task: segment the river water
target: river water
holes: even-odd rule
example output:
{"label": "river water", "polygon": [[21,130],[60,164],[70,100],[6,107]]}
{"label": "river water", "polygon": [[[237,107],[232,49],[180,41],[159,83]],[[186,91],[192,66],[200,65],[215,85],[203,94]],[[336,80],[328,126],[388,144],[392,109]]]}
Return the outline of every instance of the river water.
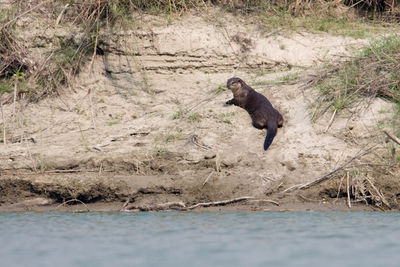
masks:
{"label": "river water", "polygon": [[244,213],[222,212],[192,213],[165,212],[155,213],[70,213],[49,212],[45,213],[0,213],[0,266],[183,266],[364,266],[400,266],[400,214],[392,213],[354,212],[343,213],[339,212],[284,212]]}

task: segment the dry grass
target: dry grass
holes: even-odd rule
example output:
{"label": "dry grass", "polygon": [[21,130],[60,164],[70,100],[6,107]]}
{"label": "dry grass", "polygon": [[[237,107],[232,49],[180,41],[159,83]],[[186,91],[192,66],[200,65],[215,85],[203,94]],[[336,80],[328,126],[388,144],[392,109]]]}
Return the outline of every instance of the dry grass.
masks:
{"label": "dry grass", "polygon": [[313,119],[317,119],[326,111],[330,108],[339,111],[356,106],[360,103],[375,97],[381,97],[400,105],[400,36],[391,36],[372,42],[353,57],[343,62],[338,63],[328,67],[313,78],[311,82],[315,87],[319,89],[319,97],[317,103],[314,107],[314,115]]}
{"label": "dry grass", "polygon": [[[191,9],[206,11],[208,6],[218,6],[232,12],[239,12],[269,18],[264,22],[269,25],[279,25],[290,24],[294,17],[312,17],[318,20],[313,22],[306,19],[299,26],[328,32],[333,27],[342,28],[346,22],[346,18],[353,15],[352,6],[373,12],[377,11],[391,14],[395,17],[397,6],[395,2],[376,0],[349,1],[341,0],[324,1],[320,0],[292,0],[286,1],[280,0],[270,1],[248,0],[146,0],[77,0],[73,1],[65,0],[44,1],[34,0],[15,0],[9,9],[0,10],[0,93],[9,92],[12,85],[12,76],[18,72],[23,74],[25,84],[29,85],[23,95],[29,95],[30,101],[36,101],[44,97],[58,92],[59,88],[71,86],[74,75],[80,71],[80,67],[86,63],[94,61],[96,55],[103,53],[102,47],[106,29],[117,24],[122,25],[135,23],[133,17],[135,13],[148,12],[168,15],[168,22],[175,16]],[[58,24],[64,24],[76,27],[80,33],[79,39],[73,36],[62,38],[55,38],[45,60],[41,62],[36,62],[24,46],[24,42],[15,37],[18,30],[17,20],[29,16],[44,16]],[[275,16],[275,22],[270,18]]]}

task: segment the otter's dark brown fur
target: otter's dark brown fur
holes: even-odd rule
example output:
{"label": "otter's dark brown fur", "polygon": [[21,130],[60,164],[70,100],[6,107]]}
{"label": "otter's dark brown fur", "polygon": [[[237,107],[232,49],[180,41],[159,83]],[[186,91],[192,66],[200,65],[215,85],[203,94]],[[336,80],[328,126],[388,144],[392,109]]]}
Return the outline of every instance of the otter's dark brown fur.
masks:
{"label": "otter's dark brown fur", "polygon": [[252,120],[252,124],[255,128],[260,129],[267,128],[267,135],[264,144],[264,150],[267,150],[271,144],[277,132],[277,127],[282,127],[283,123],[283,118],[281,114],[275,109],[265,96],[257,92],[249,86],[242,80],[239,78],[234,77],[227,80],[227,86],[233,93],[234,98],[226,102],[227,106],[232,104],[241,107],[246,110],[249,114]]}

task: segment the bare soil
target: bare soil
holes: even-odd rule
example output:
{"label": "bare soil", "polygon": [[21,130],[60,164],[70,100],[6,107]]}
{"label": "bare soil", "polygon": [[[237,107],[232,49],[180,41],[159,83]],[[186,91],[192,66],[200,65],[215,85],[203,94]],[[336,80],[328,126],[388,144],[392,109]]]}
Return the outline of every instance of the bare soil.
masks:
{"label": "bare soil", "polygon": [[[97,210],[120,211],[124,203],[149,205],[180,201],[187,205],[251,196],[255,199],[222,207],[200,208],[204,210],[226,209],[243,210],[374,210],[373,206],[353,201],[350,209],[338,184],[340,179],[304,190],[287,190],[294,186],[311,182],[347,162],[370,144],[377,144],[375,151],[381,159],[388,150],[378,126],[391,116],[391,104],[380,99],[373,99],[363,107],[361,112],[338,115],[328,127],[332,112],[328,112],[316,122],[311,122],[312,106],[316,92],[304,86],[321,64],[340,59],[368,41],[360,39],[304,32],[292,33],[263,33],[256,23],[214,10],[215,15],[186,14],[167,25],[164,17],[142,15],[135,28],[107,31],[109,37],[102,45],[105,55],[97,55],[92,64],[88,63],[73,81],[74,86],[64,89],[59,95],[26,105],[25,100],[18,101],[15,113],[13,102],[3,106],[7,128],[7,144],[0,144],[0,211],[51,210],[74,211]],[[269,150],[263,151],[263,143],[266,133],[251,126],[251,121],[245,110],[235,107],[223,107],[224,102],[233,96],[224,87],[227,79],[234,76],[240,77],[259,92],[265,95],[284,116],[284,123]],[[23,37],[42,41],[57,35],[66,36],[71,32],[60,26],[49,27],[44,33],[39,22],[30,28],[31,34]],[[395,207],[399,187],[393,185],[390,192]],[[43,56],[33,40],[27,49],[38,51],[37,57]],[[356,163],[376,161],[373,156],[367,155]],[[376,177],[397,177],[396,174]],[[28,17],[23,23],[31,23]]]}

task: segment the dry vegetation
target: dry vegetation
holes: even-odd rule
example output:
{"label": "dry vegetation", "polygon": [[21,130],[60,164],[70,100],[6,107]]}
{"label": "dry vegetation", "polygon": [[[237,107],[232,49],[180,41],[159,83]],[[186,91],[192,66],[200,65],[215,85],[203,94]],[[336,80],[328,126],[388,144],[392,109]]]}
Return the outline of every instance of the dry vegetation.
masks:
{"label": "dry vegetation", "polygon": [[314,119],[318,118],[330,108],[337,111],[353,109],[370,98],[381,97],[396,104],[392,125],[383,125],[386,126],[391,126],[398,136],[400,133],[400,128],[398,124],[400,97],[400,36],[390,36],[372,42],[353,57],[343,62],[340,62],[328,67],[317,76],[313,81],[315,87],[319,89],[320,93],[318,101],[314,108]]}
{"label": "dry vegetation", "polygon": [[400,113],[400,36],[390,36],[372,42],[353,56],[341,62],[328,66],[311,80],[311,85],[319,89],[317,101],[313,105],[313,119],[317,120],[330,110],[333,114],[331,121],[337,113],[347,113],[350,118],[356,113],[364,110],[366,104],[372,102],[374,98],[379,97],[394,103],[393,118],[382,125],[377,125],[388,135],[386,148],[377,153],[378,147],[369,159],[339,169],[325,180],[335,178],[324,191],[330,197],[347,197],[350,206],[350,200],[359,201],[385,209],[392,207],[398,207],[397,198],[397,189],[400,185],[395,173],[399,170],[400,155],[396,148],[399,143],[400,129],[399,121]]}
{"label": "dry vegetation", "polygon": [[[346,24],[352,25],[356,13],[361,14],[363,19],[373,23],[377,19],[393,22],[400,19],[399,2],[383,0],[346,0],[326,1],[294,0],[290,1],[220,0],[205,1],[201,0],[126,0],[108,1],[104,0],[50,1],[25,1],[19,0],[14,3],[13,7],[6,10],[0,10],[0,106],[23,97],[29,101],[37,101],[45,96],[57,94],[61,88],[72,86],[71,80],[79,71],[83,63],[90,63],[96,55],[104,53],[102,48],[107,28],[133,21],[132,13],[148,12],[166,15],[168,22],[183,12],[190,10],[202,10],[211,5],[218,5],[230,11],[259,16],[260,20],[270,27],[283,27],[300,25],[306,28],[328,32],[335,28],[345,28]],[[317,103],[314,107],[313,119],[319,118],[330,109],[335,113],[344,110],[352,111],[361,103],[371,98],[382,97],[396,104],[394,115],[390,126],[395,135],[400,136],[400,37],[392,36],[374,42],[357,54],[343,62],[328,66],[313,79],[311,84],[319,89],[320,94]],[[334,198],[345,197],[352,201],[369,203],[385,209],[398,206],[396,199],[400,185],[393,174],[398,168],[399,154],[393,149],[366,162],[357,161],[334,172],[329,177],[329,185],[318,189],[322,194]],[[37,11],[45,9],[57,24],[66,24],[78,29],[80,33],[79,38],[73,35],[53,39],[52,48],[48,50],[44,61],[36,61],[18,35],[18,18]],[[201,120],[201,116],[196,113],[187,118],[193,121]],[[186,116],[183,109],[174,115],[174,119]],[[164,148],[157,148],[157,153],[162,154]],[[313,21],[309,20],[308,15],[313,15]],[[4,128],[4,120],[0,128]],[[300,19],[301,23],[295,22]]]}
{"label": "dry vegetation", "polygon": [[[128,21],[133,22],[132,15],[136,12],[148,12],[168,15],[168,21],[188,10],[202,10],[211,5],[217,5],[230,11],[259,16],[265,23],[266,27],[303,27],[314,30],[327,31],[338,31],[344,27],[346,23],[351,24],[354,17],[354,8],[363,13],[369,18],[382,17],[386,18],[397,19],[398,13],[398,5],[397,1],[377,0],[367,0],[357,1],[353,0],[321,1],[300,0],[286,1],[227,0],[217,0],[213,1],[195,0],[178,1],[174,0],[119,0],[115,1],[95,0],[85,1],[81,0],[75,1],[60,0],[56,1],[27,1],[15,0],[10,8],[0,11],[0,65],[0,94],[12,91],[15,83],[15,77],[19,75],[20,83],[19,96],[29,96],[30,101],[35,101],[47,95],[56,93],[59,88],[70,85],[70,80],[78,72],[82,62],[92,61],[96,54],[102,54],[101,44],[106,28],[115,24],[123,24]],[[17,36],[18,27],[17,23],[18,19],[35,12],[43,13],[43,9],[48,16],[56,18],[56,24],[65,23],[78,28],[82,34],[77,38],[72,36],[53,40],[52,50],[48,52],[46,60],[38,63],[32,58],[22,41]],[[362,33],[353,31],[349,33],[345,29],[342,33],[357,35]],[[1,101],[6,102],[12,100],[9,98]],[[307,19],[312,14],[313,20]],[[298,18],[302,18],[299,23]]]}

